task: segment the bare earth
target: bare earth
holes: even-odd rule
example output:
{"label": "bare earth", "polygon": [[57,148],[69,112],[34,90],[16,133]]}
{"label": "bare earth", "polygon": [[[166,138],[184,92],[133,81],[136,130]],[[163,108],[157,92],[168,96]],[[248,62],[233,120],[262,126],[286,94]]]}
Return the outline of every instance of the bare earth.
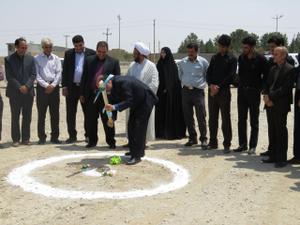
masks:
{"label": "bare earth", "polygon": [[[259,156],[249,156],[245,154],[231,154],[224,156],[221,150],[201,152],[200,147],[186,148],[182,147],[186,140],[176,141],[157,141],[149,143],[150,148],[146,151],[147,156],[169,160],[182,166],[189,171],[191,179],[189,184],[183,188],[175,191],[150,197],[122,200],[77,200],[48,198],[41,195],[25,192],[21,188],[13,186],[6,181],[6,176],[15,168],[35,160],[47,158],[53,156],[91,152],[109,151],[104,140],[102,125],[99,122],[99,131],[100,141],[95,149],[88,151],[84,148],[81,109],[79,108],[78,124],[79,142],[74,145],[54,145],[48,144],[43,146],[33,145],[29,147],[21,146],[17,148],[10,147],[10,116],[7,98],[5,98],[5,108],[3,122],[3,143],[6,148],[0,149],[0,225],[85,225],[120,225],[124,224],[137,225],[157,225],[161,224],[176,225],[198,225],[202,224],[227,225],[300,225],[300,167],[292,166],[282,169],[274,169],[272,165],[261,165]],[[68,189],[103,191],[107,190],[124,191],[139,188],[149,188],[172,181],[172,174],[168,170],[158,165],[147,162],[131,167],[123,165],[117,166],[117,175],[113,177],[87,177],[78,172],[83,163],[88,163],[96,167],[107,163],[107,159],[91,157],[80,159],[68,160],[46,166],[30,174],[39,181],[52,186]],[[260,135],[258,153],[264,151],[267,146],[267,128],[265,112],[261,109],[260,124]],[[125,113],[120,113],[116,125],[118,146],[125,144]],[[234,133],[233,147],[237,147],[237,124],[236,91],[233,88],[232,121]],[[61,101],[61,140],[65,140],[67,136],[65,113],[65,102],[62,96]],[[36,106],[34,105],[32,128],[32,141],[37,142],[37,119]],[[289,114],[289,157],[291,157],[292,146],[293,114]],[[222,135],[219,131],[219,147],[222,142]],[[47,130],[49,135],[49,118],[47,118]],[[116,151],[122,152],[126,149],[118,147]]]}

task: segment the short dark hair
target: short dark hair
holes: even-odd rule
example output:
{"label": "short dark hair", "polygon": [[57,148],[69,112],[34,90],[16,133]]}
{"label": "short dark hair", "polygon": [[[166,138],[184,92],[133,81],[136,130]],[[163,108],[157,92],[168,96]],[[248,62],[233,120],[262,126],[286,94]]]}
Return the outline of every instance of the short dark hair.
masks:
{"label": "short dark hair", "polygon": [[18,45],[22,42],[27,42],[25,38],[21,37],[17,39],[16,39],[14,44],[16,45],[14,46],[20,46]]}
{"label": "short dark hair", "polygon": [[199,47],[197,43],[190,43],[187,45],[187,49],[194,49],[197,53],[199,48]]}
{"label": "short dark hair", "polygon": [[252,46],[250,47],[256,46],[256,39],[252,36],[248,36],[246,37],[242,40],[242,44]]}
{"label": "short dark hair", "polygon": [[273,35],[275,36],[272,36],[269,38],[267,42],[268,44],[273,43],[277,46],[284,46],[284,38],[277,36]]}
{"label": "short dark hair", "polygon": [[72,39],[72,43],[74,44],[82,42],[84,43],[84,40],[82,36],[80,35],[75,35]]}
{"label": "short dark hair", "polygon": [[224,34],[220,36],[218,40],[218,44],[222,45],[220,46],[229,47],[231,44],[231,37],[228,35]]}
{"label": "short dark hair", "polygon": [[108,49],[108,43],[105,41],[99,41],[96,46],[96,50],[97,49],[101,47],[106,47],[107,51]]}

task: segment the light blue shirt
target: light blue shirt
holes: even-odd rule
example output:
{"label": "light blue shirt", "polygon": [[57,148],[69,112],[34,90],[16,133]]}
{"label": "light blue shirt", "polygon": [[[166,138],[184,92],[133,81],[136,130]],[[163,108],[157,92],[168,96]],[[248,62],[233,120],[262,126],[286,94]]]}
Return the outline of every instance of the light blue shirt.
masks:
{"label": "light blue shirt", "polygon": [[75,53],[75,65],[74,78],[73,82],[76,83],[80,83],[81,81],[82,74],[83,72],[84,56],[85,56],[83,51],[82,53]]}
{"label": "light blue shirt", "polygon": [[187,57],[183,59],[178,63],[179,71],[179,77],[181,81],[182,86],[184,86],[196,88],[201,89],[205,89],[206,85],[206,77],[207,69],[209,64],[207,60],[204,58],[200,56],[198,56],[196,60],[194,62],[190,61],[188,57]]}

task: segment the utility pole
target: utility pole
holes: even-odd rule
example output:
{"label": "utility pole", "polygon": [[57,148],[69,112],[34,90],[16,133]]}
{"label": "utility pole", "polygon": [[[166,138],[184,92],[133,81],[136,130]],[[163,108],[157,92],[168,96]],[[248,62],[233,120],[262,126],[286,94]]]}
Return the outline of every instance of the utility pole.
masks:
{"label": "utility pole", "polygon": [[156,39],[156,21],[154,18],[153,23],[153,56],[154,54],[153,60],[155,64],[156,56],[155,58],[156,50],[156,45],[155,47]]}
{"label": "utility pole", "polygon": [[112,36],[112,33],[109,33],[109,28],[107,28],[106,31],[107,32],[102,34],[106,36],[106,41],[108,44],[108,39],[111,34]]}
{"label": "utility pole", "polygon": [[284,15],[277,15],[271,19],[277,20],[276,21],[276,32],[278,32],[278,23],[281,18],[283,18]]}
{"label": "utility pole", "polygon": [[68,47],[68,37],[69,39],[70,35],[64,35],[65,39],[65,46],[66,50]]}
{"label": "utility pole", "polygon": [[160,53],[161,49],[161,43],[162,42],[158,41],[158,53]]}
{"label": "utility pole", "polygon": [[117,16],[119,23],[119,51],[121,48],[121,40],[120,42],[121,38],[121,16],[119,15]]}

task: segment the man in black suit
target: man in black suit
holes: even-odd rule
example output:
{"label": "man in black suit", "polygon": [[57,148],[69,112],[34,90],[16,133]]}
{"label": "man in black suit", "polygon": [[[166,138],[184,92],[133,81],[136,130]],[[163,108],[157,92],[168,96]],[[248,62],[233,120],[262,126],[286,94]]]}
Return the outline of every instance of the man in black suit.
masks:
{"label": "man in black suit", "polygon": [[[68,50],[65,52],[63,69],[62,74],[62,82],[63,94],[66,98],[67,123],[68,129],[69,137],[66,142],[69,143],[73,143],[77,141],[76,118],[77,108],[80,96],[80,84],[82,76],[83,71],[84,61],[86,57],[91,55],[95,55],[95,51],[91,49],[85,48],[84,44],[84,40],[81,35],[75,35],[72,40],[74,47],[73,49]],[[86,141],[87,141],[86,111],[86,107],[84,103],[81,103],[82,108],[84,116],[84,125]]]}
{"label": "man in black suit", "polygon": [[[30,145],[30,128],[32,113],[32,108],[34,96],[34,89],[33,84],[36,77],[36,70],[34,58],[31,56],[26,54],[27,48],[27,41],[23,38],[18,38],[15,42],[16,52],[9,56],[5,58],[5,65],[6,77],[8,82],[6,91],[6,95],[9,99],[10,106],[11,110],[11,133],[13,142],[13,146],[17,147],[19,144],[21,137],[22,139],[22,143],[26,145]],[[21,111],[22,113],[22,132],[20,132],[20,127],[19,120]]]}
{"label": "man in black suit", "polygon": [[107,104],[104,108],[108,111],[122,111],[130,107],[130,114],[128,124],[128,132],[129,146],[130,152],[125,154],[131,156],[130,160],[126,163],[129,165],[133,165],[141,161],[141,157],[143,157],[145,153],[145,147],[147,127],[149,118],[154,105],[159,101],[157,97],[148,86],[143,83],[135,78],[130,76],[115,76],[111,75],[105,80],[106,87],[106,91],[111,95],[112,104]]}
{"label": "man in black suit", "polygon": [[[270,69],[277,64],[274,61],[274,51],[276,47],[281,47],[285,45],[284,40],[282,37],[276,36],[271,36],[268,40],[268,45],[271,56],[268,60],[269,68]],[[293,67],[295,64],[295,62],[293,58],[292,57],[288,55],[286,60],[288,64],[292,65]],[[259,155],[263,156],[267,156],[269,155],[270,143],[270,137],[268,137],[269,141],[269,145],[267,151],[264,152]],[[267,76],[265,76],[264,79],[264,88],[262,89],[265,89],[265,84],[267,80]],[[270,116],[269,118],[268,109],[267,111],[267,120],[269,120]],[[268,126],[268,130],[270,129]],[[269,134],[272,132],[268,132]]]}
{"label": "man in black suit", "polygon": [[267,111],[268,109],[269,117],[268,121],[270,142],[269,157],[267,160],[263,160],[264,163],[275,163],[275,167],[279,168],[287,166],[288,133],[287,126],[287,115],[291,108],[290,105],[292,104],[293,100],[292,90],[295,78],[295,70],[292,65],[288,64],[286,60],[288,55],[288,50],[284,47],[277,47],[274,51],[274,62],[276,62],[276,66],[273,66],[270,71],[268,78],[266,82],[266,88],[264,92],[264,100]]}
{"label": "man in black suit", "polygon": [[[95,103],[94,101],[98,90],[99,81],[105,79],[109,74],[120,75],[120,68],[119,61],[107,55],[108,49],[108,45],[105,41],[101,41],[97,43],[96,51],[96,55],[88,57],[85,61],[81,83],[81,95],[80,99],[83,104],[86,104],[86,111],[87,133],[89,141],[86,147],[89,148],[93,147],[97,145],[98,137],[98,124],[99,112],[101,117],[106,137],[106,141],[111,149],[115,149],[116,145],[115,136],[115,127],[112,128],[107,125],[108,118],[106,114],[102,113],[102,109],[104,108],[104,102],[101,94],[97,99]],[[113,118],[115,121],[116,117],[116,113],[114,113]]]}

